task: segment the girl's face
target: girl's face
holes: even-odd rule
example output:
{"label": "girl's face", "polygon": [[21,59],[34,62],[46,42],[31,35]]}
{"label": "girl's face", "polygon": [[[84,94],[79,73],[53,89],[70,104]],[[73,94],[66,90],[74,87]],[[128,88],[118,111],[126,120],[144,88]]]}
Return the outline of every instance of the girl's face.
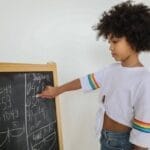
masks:
{"label": "girl's face", "polygon": [[110,35],[109,37],[108,35],[108,41],[110,45],[109,49],[111,52],[112,56],[116,61],[120,61],[123,62],[127,60],[133,56],[138,54],[137,53],[131,46],[127,41],[125,37],[120,37],[122,38],[115,37]]}

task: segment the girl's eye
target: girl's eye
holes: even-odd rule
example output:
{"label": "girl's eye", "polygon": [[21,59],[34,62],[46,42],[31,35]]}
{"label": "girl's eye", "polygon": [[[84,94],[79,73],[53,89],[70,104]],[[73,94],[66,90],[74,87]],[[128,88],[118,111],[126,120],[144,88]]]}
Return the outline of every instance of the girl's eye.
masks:
{"label": "girl's eye", "polygon": [[113,43],[118,43],[119,40],[112,40]]}
{"label": "girl's eye", "polygon": [[111,39],[113,40],[108,40],[108,43],[114,43],[114,44],[118,42],[120,40],[118,39]]}
{"label": "girl's eye", "polygon": [[117,40],[112,40],[113,43],[117,43],[119,41]]}

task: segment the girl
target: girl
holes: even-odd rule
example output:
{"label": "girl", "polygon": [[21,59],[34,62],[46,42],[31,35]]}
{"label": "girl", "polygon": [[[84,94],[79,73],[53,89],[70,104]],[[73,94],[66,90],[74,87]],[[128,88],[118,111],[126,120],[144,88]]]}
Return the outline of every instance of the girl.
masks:
{"label": "girl", "polygon": [[48,86],[38,95],[42,98],[52,98],[67,91],[76,90],[81,88],[85,91],[95,90],[99,88],[102,101],[101,113],[99,113],[99,121],[102,125],[99,124],[99,133],[101,133],[101,139],[100,137],[101,146],[101,150],[146,150],[150,145],[150,78],[150,74],[148,70],[142,64],[139,59],[139,53],[143,51],[150,51],[150,8],[142,3],[138,4],[133,4],[130,0],[119,4],[111,8],[108,12],[104,12],[99,22],[95,28],[95,30],[98,30],[98,37],[102,36],[109,41],[110,48],[110,52],[112,56],[115,60],[120,62],[112,64],[99,71],[95,73],[89,74],[87,76],[77,79],[58,87],[54,87]]}

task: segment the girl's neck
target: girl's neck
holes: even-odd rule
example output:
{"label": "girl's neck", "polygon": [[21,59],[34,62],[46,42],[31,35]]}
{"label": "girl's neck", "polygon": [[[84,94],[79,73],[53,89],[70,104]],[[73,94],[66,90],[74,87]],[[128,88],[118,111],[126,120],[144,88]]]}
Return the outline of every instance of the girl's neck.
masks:
{"label": "girl's neck", "polygon": [[143,65],[140,61],[138,55],[139,54],[130,56],[124,60],[122,62],[121,60],[121,65],[125,67],[143,67]]}

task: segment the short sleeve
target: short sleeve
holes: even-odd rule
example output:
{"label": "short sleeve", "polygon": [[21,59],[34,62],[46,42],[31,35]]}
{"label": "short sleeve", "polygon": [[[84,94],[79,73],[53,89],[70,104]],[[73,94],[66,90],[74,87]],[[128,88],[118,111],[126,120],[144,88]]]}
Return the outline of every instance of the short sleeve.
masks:
{"label": "short sleeve", "polygon": [[86,92],[94,90],[100,88],[102,84],[104,76],[104,73],[105,69],[103,69],[99,71],[94,73],[89,74],[81,78],[80,77],[81,86],[84,92]]}
{"label": "short sleeve", "polygon": [[130,142],[135,145],[143,147],[150,148],[150,80],[146,80],[148,81],[143,81],[140,85],[135,96],[136,99],[134,107],[134,117],[132,123],[132,129],[130,135]]}

